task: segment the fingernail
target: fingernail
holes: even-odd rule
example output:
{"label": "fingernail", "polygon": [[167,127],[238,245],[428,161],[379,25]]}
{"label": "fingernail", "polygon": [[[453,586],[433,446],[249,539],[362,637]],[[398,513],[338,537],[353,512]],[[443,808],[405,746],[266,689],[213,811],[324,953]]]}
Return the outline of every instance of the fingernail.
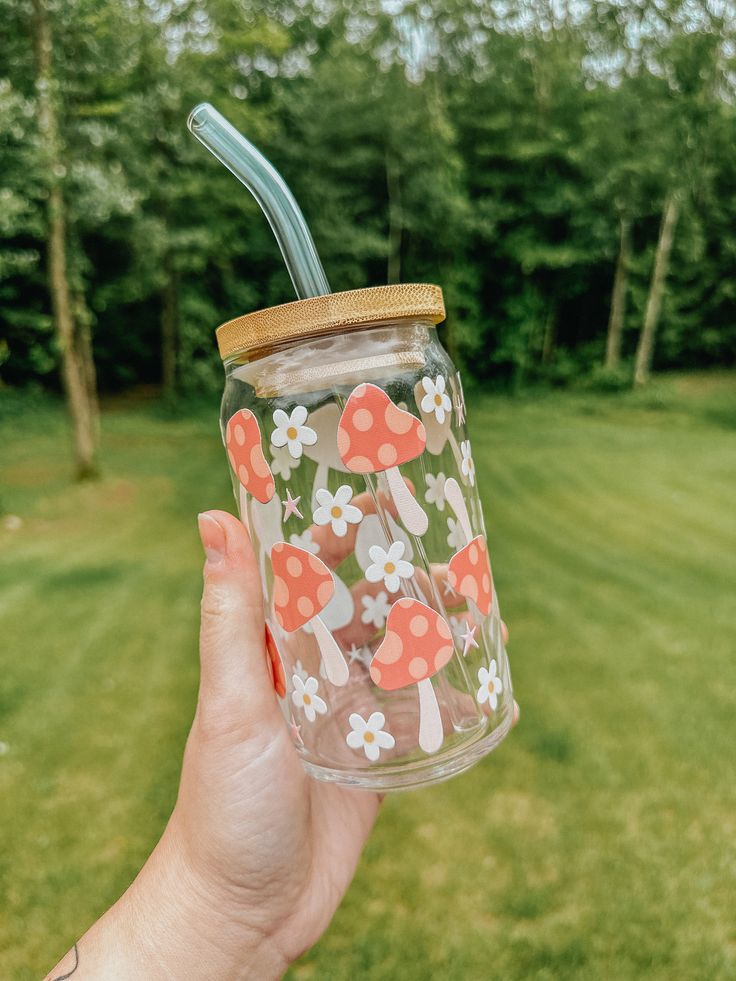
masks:
{"label": "fingernail", "polygon": [[210,513],[200,513],[198,517],[198,529],[208,565],[217,565],[224,561],[227,548],[226,534],[219,522]]}

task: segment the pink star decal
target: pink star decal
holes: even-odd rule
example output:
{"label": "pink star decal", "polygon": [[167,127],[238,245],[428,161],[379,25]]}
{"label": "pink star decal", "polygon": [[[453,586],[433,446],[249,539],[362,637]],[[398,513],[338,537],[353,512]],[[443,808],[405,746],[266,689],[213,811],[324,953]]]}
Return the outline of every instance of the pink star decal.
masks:
{"label": "pink star decal", "polygon": [[284,521],[288,520],[291,515],[295,515],[299,518],[304,518],[298,507],[301,497],[299,496],[293,498],[290,491],[287,487],[287,499],[281,502],[284,507]]}
{"label": "pink star decal", "polygon": [[297,744],[304,745],[303,740],[301,736],[301,726],[296,724],[296,723],[292,715],[291,718],[291,722],[289,726],[290,732],[293,739]]}
{"label": "pink star decal", "polygon": [[464,421],[465,415],[465,409],[463,401],[459,395],[456,395],[454,399],[454,406],[457,418],[458,425],[462,425]]}
{"label": "pink star decal", "polygon": [[465,626],[465,631],[460,634],[460,638],[463,642],[463,656],[467,656],[471,648],[478,648],[479,645],[474,636],[477,629],[477,624],[471,627],[468,621],[466,619]]}

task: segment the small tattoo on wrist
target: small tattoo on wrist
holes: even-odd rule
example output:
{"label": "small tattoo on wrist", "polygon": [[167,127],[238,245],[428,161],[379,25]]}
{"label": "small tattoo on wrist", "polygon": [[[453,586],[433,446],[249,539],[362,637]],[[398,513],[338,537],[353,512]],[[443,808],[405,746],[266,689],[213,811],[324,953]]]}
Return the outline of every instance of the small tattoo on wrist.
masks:
{"label": "small tattoo on wrist", "polygon": [[75,963],[71,970],[67,973],[59,975],[54,978],[50,979],[50,981],[65,981],[73,976],[79,965],[79,952],[77,943],[74,943],[73,948],[75,959]]}

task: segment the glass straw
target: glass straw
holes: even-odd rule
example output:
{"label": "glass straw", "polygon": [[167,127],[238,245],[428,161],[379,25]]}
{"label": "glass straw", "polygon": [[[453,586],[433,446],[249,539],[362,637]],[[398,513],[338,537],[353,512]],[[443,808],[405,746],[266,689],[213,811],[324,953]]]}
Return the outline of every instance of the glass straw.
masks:
{"label": "glass straw", "polygon": [[299,299],[329,294],[331,290],[304,217],[291,192],[281,176],[267,159],[210,104],[202,102],[192,110],[186,122],[190,132],[247,187],[264,212],[277,240],[296,293]]}

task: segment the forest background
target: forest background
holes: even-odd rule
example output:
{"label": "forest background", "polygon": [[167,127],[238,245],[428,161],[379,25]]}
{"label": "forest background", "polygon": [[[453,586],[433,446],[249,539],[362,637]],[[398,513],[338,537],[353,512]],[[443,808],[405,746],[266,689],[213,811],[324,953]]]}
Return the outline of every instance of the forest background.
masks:
{"label": "forest background", "polygon": [[445,287],[448,315],[443,341],[471,381],[514,390],[538,382],[618,390],[645,383],[651,370],[729,366],[736,357],[736,169],[733,146],[736,123],[736,15],[732,4],[709,0],[532,0],[528,2],[292,0],[0,0],[0,336],[0,386],[65,391],[73,415],[76,470],[82,477],[98,470],[97,394],[159,383],[167,397],[219,388],[222,379],[212,330],[229,317],[294,298],[268,225],[245,190],[192,139],[185,127],[187,113],[198,101],[211,101],[269,156],[287,178],[306,214],[334,291],[398,281],[435,281]]}

